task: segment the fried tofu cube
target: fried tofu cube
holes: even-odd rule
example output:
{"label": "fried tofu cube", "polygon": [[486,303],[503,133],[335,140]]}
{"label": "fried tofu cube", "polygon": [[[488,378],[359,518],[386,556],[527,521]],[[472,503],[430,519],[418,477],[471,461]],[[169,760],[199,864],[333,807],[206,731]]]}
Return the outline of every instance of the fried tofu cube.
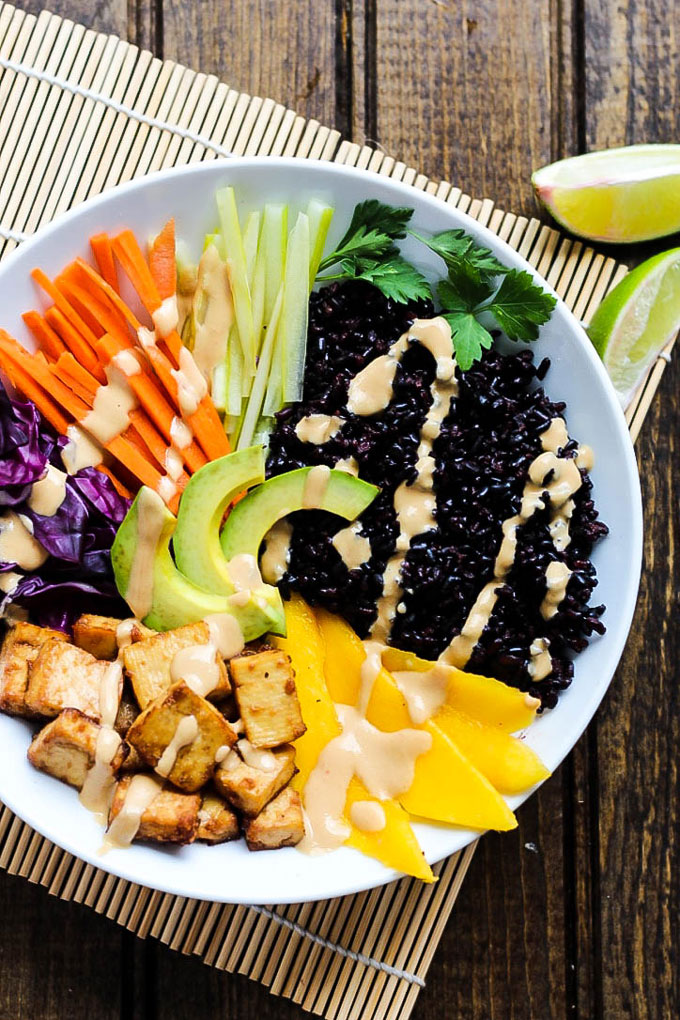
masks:
{"label": "fried tofu cube", "polygon": [[9,714],[29,716],[35,714],[26,706],[26,693],[31,665],[37,657],[42,646],[49,640],[66,643],[67,637],[62,632],[37,626],[24,622],[18,622],[7,631],[0,653],[0,710]]}
{"label": "fried tofu cube", "polygon": [[127,752],[125,759],[121,767],[122,773],[131,774],[147,771],[148,767],[146,763],[139,754],[135,747],[134,747],[126,741],[124,741]]}
{"label": "fried tofu cube", "polygon": [[33,714],[51,717],[56,716],[65,708],[76,708],[99,721],[100,717],[99,695],[104,675],[110,667],[109,662],[96,660],[91,654],[73,645],[51,638],[41,648],[30,669],[26,694],[26,705]]}
{"label": "fried tofu cube", "polygon": [[140,711],[136,701],[127,681],[125,681],[117,715],[115,720],[114,727],[121,736],[125,737],[130,727],[139,715]]}
{"label": "fried tofu cube", "polygon": [[215,771],[218,751],[232,746],[236,739],[234,730],[216,707],[198,695],[183,681],[179,681],[146,708],[129,729],[127,739],[145,761],[161,775],[186,792],[193,793],[206,784]]}
{"label": "fried tofu cube", "polygon": [[[178,677],[173,677],[172,666],[177,653],[192,646],[208,644],[211,636],[206,622],[199,622],[152,636],[129,646],[123,652],[126,671],[131,680],[135,694],[141,708],[145,709],[150,703],[166,693]],[[228,674],[223,660],[217,652],[215,658],[219,673],[219,679],[217,685],[209,696],[213,700],[217,700],[229,694],[231,689]]]}
{"label": "fried tofu cube", "polygon": [[[134,841],[145,841],[178,844],[188,844],[195,840],[198,828],[201,803],[200,795],[183,793],[165,786],[142,813],[140,825]],[[121,811],[135,776],[124,776],[117,784],[109,816],[109,826]]]}
{"label": "fried tofu cube", "polygon": [[214,845],[230,841],[239,838],[240,832],[238,817],[225,801],[214,793],[210,792],[203,796],[199,816],[199,822],[196,839]]}
{"label": "fried tofu cube", "polygon": [[245,815],[253,817],[259,814],[265,806],[292,778],[296,771],[295,764],[295,751],[291,745],[285,745],[270,752],[276,767],[268,770],[254,767],[246,763],[235,748],[218,767],[214,779],[217,789],[234,807]]}
{"label": "fried tofu cube", "polygon": [[73,626],[73,641],[76,646],[88,652],[98,659],[112,660],[116,659],[118,652],[117,629],[122,621],[114,618],[90,614],[82,614]]}
{"label": "fried tofu cube", "polygon": [[295,740],[307,730],[302,717],[290,658],[281,650],[269,650],[252,655],[239,656],[230,661],[230,670],[241,717],[248,740],[255,748],[271,748]]}
{"label": "fried tofu cube", "polygon": [[245,822],[244,832],[248,848],[252,851],[278,849],[284,847],[297,845],[303,838],[305,833],[302,805],[299,794],[290,787],[286,787],[276,798],[269,802],[258,816]]}
{"label": "fried tofu cube", "polygon": [[[101,727],[96,721],[77,709],[67,708],[35,736],[28,750],[29,761],[37,768],[81,790],[89,771],[95,763],[97,743]],[[125,758],[126,750],[122,741],[111,763],[111,773],[115,774],[121,767]]]}

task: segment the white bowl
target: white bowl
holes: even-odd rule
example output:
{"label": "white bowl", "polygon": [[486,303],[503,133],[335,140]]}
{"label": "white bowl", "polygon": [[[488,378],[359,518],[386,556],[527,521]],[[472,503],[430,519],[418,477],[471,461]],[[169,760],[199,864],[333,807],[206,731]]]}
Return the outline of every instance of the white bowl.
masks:
{"label": "white bowl", "polygon": [[[178,237],[199,253],[203,237],[216,223],[214,192],[219,186],[234,184],[242,212],[271,199],[303,204],[313,195],[329,201],[336,209],[330,240],[337,240],[348,224],[353,205],[367,198],[414,207],[413,228],[426,233],[461,226],[507,264],[536,273],[518,254],[494,234],[454,208],[422,192],[374,174],[333,164],[292,159],[254,158],[205,163],[159,173],[106,192],[57,220],[24,244],[0,265],[1,325],[28,346],[32,346],[20,313],[42,302],[29,274],[36,264],[52,276],[77,255],[89,256],[88,237],[96,232],[131,227],[142,241],[154,234],[171,214],[175,217]],[[594,640],[577,659],[574,682],[562,696],[556,711],[548,712],[529,729],[526,739],[553,771],[573,747],[593,715],[612,678],[629,631],[638,588],[642,539],[641,497],[635,460],[626,424],[612,386],[582,327],[560,300],[533,349],[538,359],[547,354],[553,362],[545,384],[551,399],[566,399],[569,432],[594,448],[596,461],[592,476],[600,516],[610,527],[610,536],[598,544],[593,557],[600,583],[595,597],[606,604],[606,636]],[[139,884],[186,897],[236,903],[289,903],[341,896],[383,884],[398,875],[350,848],[312,859],[290,848],[273,853],[249,853],[242,841],[211,848],[200,844],[172,850],[140,845],[98,857],[102,832],[71,789],[32,768],[25,757],[31,733],[28,724],[0,715],[0,799],[23,820],[59,846],[99,868]],[[435,862],[461,849],[479,834],[451,827],[419,824],[415,828],[428,861]],[[426,272],[441,275],[441,262],[412,239],[403,244],[404,252]],[[510,799],[513,809],[527,796]]]}

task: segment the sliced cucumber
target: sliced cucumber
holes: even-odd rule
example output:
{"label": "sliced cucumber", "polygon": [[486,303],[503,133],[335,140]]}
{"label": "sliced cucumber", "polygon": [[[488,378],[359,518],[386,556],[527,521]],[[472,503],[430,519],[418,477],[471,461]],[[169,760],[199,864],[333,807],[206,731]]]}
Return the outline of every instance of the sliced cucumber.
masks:
{"label": "sliced cucumber", "polygon": [[282,396],[285,403],[302,400],[303,382],[307,337],[309,290],[310,239],[309,220],[306,214],[300,213],[288,239],[284,285],[284,300],[280,330],[282,358]]}

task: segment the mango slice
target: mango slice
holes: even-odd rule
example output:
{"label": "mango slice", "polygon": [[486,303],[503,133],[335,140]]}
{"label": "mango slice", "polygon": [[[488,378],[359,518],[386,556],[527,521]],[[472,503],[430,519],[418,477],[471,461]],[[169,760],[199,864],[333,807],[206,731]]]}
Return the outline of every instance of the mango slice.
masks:
{"label": "mango slice", "polygon": [[[517,826],[516,819],[501,796],[488,780],[476,769],[433,719],[422,726],[432,737],[432,748],[417,759],[414,782],[408,792],[399,797],[402,806],[412,814],[440,822],[483,830],[488,828],[507,830]],[[366,657],[362,642],[345,621],[323,610],[317,610],[316,616],[326,648],[326,680],[329,692],[334,701],[347,704],[355,703],[359,693],[361,667]],[[383,667],[375,680],[367,711],[368,721],[385,732],[413,727],[405,700],[389,672]]]}
{"label": "mango slice", "polygon": [[[510,733],[526,728],[534,721],[539,702],[528,695],[493,678],[472,674],[450,666],[448,672],[447,705],[483,723],[500,728]],[[420,658],[412,653],[388,647],[382,655],[383,664],[390,671],[410,671],[427,672],[436,664]]]}
{"label": "mango slice", "polygon": [[[400,804],[393,800],[380,801],[385,813],[386,823],[384,830],[376,832],[365,832],[352,825],[352,832],[345,844],[379,860],[388,867],[419,878],[428,883],[435,882],[435,877],[424,856],[411,826],[409,815]],[[348,791],[345,812],[348,819],[351,806],[356,802],[373,799],[361,782],[356,776],[352,778]]]}

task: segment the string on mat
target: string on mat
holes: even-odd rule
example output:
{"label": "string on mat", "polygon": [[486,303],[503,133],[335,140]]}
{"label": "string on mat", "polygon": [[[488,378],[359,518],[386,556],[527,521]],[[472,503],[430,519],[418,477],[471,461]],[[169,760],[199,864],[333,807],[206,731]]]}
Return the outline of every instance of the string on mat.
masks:
{"label": "string on mat", "polygon": [[75,95],[100,103],[138,122],[160,130],[166,130],[183,138],[208,149],[225,158],[233,157],[232,152],[207,136],[194,132],[164,120],[148,116],[129,106],[118,102],[109,96],[25,64],[0,56],[0,68],[14,72],[60,88]]}
{"label": "string on mat", "polygon": [[0,224],[0,237],[19,243],[26,241],[29,235],[4,226]]}
{"label": "string on mat", "polygon": [[425,988],[425,980],[412,973],[392,966],[376,959],[354,951],[326,939],[268,908],[263,906],[251,905],[248,909],[264,916],[269,920],[288,929],[320,946],[333,952],[343,957],[380,971],[421,988]]}

